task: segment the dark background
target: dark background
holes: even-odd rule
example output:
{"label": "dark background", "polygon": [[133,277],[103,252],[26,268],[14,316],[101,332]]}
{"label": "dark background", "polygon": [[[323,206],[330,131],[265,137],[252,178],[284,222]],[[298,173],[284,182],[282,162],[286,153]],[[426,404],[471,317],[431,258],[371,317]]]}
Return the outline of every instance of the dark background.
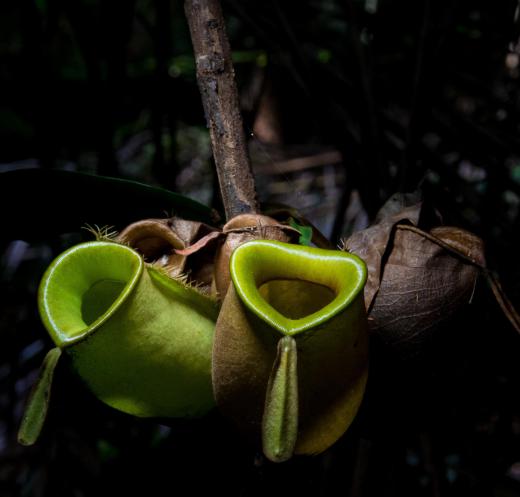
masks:
{"label": "dark background", "polygon": [[[485,239],[489,267],[498,273],[512,302],[519,305],[520,151],[520,55],[516,52],[520,27],[515,22],[516,0],[334,0],[276,1],[228,0],[223,3],[260,201],[295,206],[335,242],[368,224],[384,201],[394,192],[421,189],[442,214],[445,223],[469,229]],[[207,492],[238,496],[276,495],[427,496],[520,496],[520,340],[498,308],[484,282],[479,281],[471,306],[436,335],[429,351],[419,360],[379,357],[375,343],[368,393],[359,417],[346,435],[326,454],[275,465],[266,462],[215,413],[202,420],[171,422],[171,427],[132,418],[109,409],[90,395],[63,363],[58,370],[50,416],[42,440],[31,449],[16,445],[16,431],[26,397],[50,342],[36,314],[36,288],[46,266],[64,248],[89,236],[79,219],[78,231],[35,241],[15,240],[4,231],[0,247],[0,496],[182,495]],[[134,179],[174,190],[220,209],[208,135],[196,82],[191,45],[180,0],[3,0],[0,5],[0,173],[23,168],[55,168]],[[22,188],[14,192],[2,220],[32,202]],[[41,226],[54,224],[36,205],[24,223]]]}

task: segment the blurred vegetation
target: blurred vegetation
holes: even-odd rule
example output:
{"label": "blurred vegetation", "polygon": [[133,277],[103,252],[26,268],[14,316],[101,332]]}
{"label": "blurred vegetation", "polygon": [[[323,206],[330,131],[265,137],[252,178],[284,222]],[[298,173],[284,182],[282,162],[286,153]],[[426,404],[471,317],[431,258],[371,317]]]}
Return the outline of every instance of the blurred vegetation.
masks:
{"label": "blurred vegetation", "polygon": [[[515,18],[516,1],[452,0],[334,0],[277,1],[227,0],[223,2],[260,198],[265,203],[285,203],[297,208],[335,241],[366,225],[392,192],[420,189],[442,214],[445,222],[472,230],[485,240],[489,266],[500,274],[504,288],[518,308],[520,300],[519,228],[520,190],[520,30]],[[175,495],[202,491],[232,495],[330,495],[338,493],[354,496],[520,496],[520,342],[482,283],[463,316],[436,336],[428,356],[412,362],[380,357],[375,343],[368,397],[357,421],[342,440],[319,458],[300,458],[278,467],[265,462],[216,414],[202,420],[173,422],[170,426],[130,418],[98,403],[61,364],[49,422],[42,441],[32,449],[19,447],[14,439],[25,399],[50,342],[37,316],[35,293],[44,268],[60,250],[90,235],[79,230],[31,243],[4,232],[0,238],[0,497],[33,496]],[[4,0],[0,5],[0,172],[34,167],[104,174],[166,187],[219,209],[220,204],[183,6],[179,0]],[[23,187],[11,194],[10,210],[32,207],[25,223],[51,226]]]}

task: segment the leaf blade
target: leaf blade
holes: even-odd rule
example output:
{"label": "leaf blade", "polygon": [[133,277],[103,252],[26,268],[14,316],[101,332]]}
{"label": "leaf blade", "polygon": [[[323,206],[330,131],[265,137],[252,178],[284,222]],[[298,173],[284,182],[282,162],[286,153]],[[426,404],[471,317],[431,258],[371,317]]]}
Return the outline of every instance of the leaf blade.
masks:
{"label": "leaf blade", "polygon": [[[167,217],[173,214],[181,217],[211,224],[214,220],[215,214],[211,209],[193,200],[173,192],[134,181],[60,170],[32,169],[25,169],[0,173],[0,210],[10,214],[5,219],[0,237],[6,239],[21,239],[29,241],[43,239],[66,232],[79,231],[85,224],[104,226],[109,225],[120,229],[134,221],[147,218]],[[13,202],[13,195],[19,196],[19,201]]]}

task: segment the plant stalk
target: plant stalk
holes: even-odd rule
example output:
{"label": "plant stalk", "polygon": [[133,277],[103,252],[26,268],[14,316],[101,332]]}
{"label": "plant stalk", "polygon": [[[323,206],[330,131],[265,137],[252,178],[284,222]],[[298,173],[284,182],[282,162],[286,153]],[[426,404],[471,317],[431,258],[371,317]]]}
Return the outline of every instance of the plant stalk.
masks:
{"label": "plant stalk", "polygon": [[254,179],[247,151],[242,119],[240,114],[238,94],[234,76],[230,47],[226,32],[222,11],[218,0],[185,0],[184,7],[189,26],[195,56],[198,86],[201,93],[207,124],[210,131],[211,142],[227,221],[242,213],[253,213],[258,211]]}

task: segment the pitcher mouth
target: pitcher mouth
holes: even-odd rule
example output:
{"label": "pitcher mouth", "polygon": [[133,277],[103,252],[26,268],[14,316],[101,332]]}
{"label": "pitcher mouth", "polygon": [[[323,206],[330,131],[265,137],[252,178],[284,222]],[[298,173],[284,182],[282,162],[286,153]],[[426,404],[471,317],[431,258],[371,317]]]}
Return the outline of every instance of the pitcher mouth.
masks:
{"label": "pitcher mouth", "polygon": [[56,344],[63,349],[87,338],[115,313],[122,303],[128,298],[141,276],[144,266],[142,258],[131,248],[112,242],[88,242],[70,248],[53,261],[44,275],[39,288],[38,297],[39,310],[43,323]]}
{"label": "pitcher mouth", "polygon": [[[233,283],[240,299],[249,310],[284,335],[295,335],[323,324],[348,307],[363,290],[367,275],[365,263],[355,255],[347,253],[265,240],[255,240],[242,245],[235,250],[231,258],[230,270]],[[295,280],[323,286],[331,291],[334,296],[323,307],[303,317],[293,319],[282,314],[263,297],[260,289],[264,284],[279,280]]]}

